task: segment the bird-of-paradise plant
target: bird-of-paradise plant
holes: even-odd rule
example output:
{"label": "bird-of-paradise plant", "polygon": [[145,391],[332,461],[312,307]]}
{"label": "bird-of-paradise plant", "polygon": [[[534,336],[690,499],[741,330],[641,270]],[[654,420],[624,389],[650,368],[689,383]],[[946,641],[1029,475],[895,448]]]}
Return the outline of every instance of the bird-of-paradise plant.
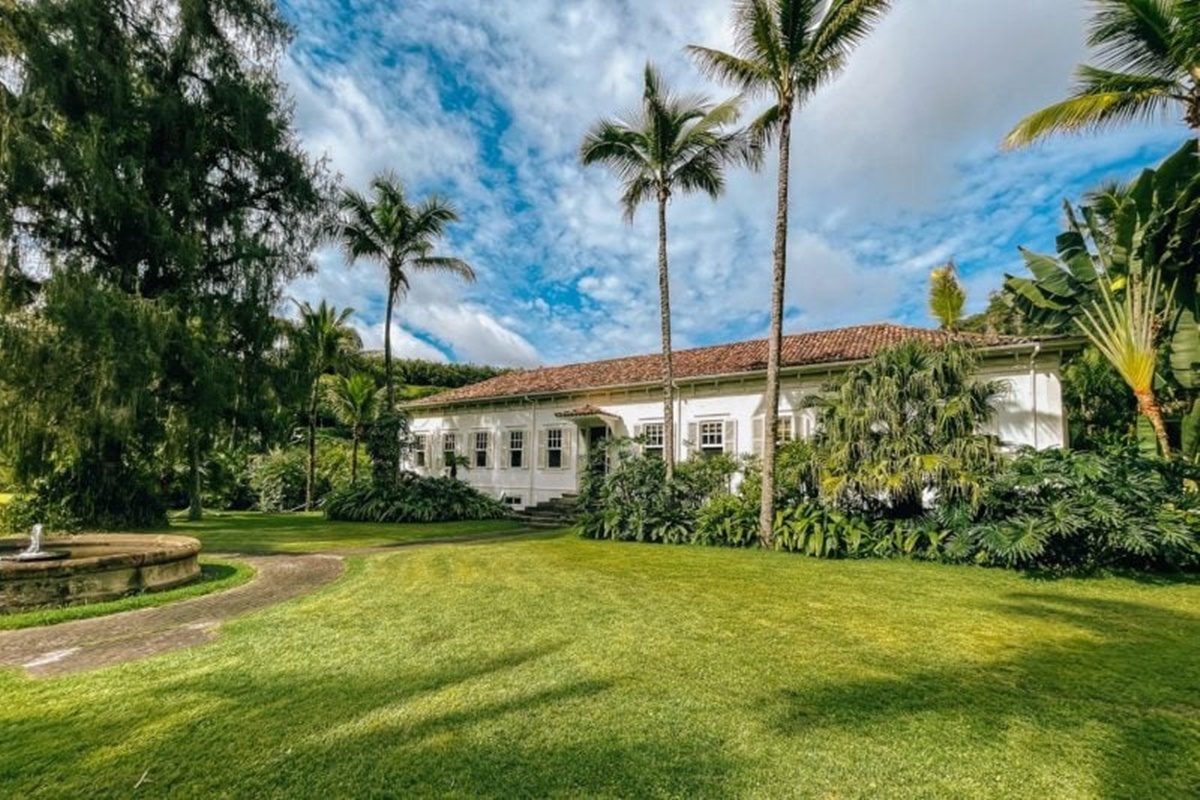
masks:
{"label": "bird-of-paradise plant", "polygon": [[1193,131],[1200,131],[1200,4],[1192,0],[1093,0],[1093,12],[1088,28],[1088,45],[1096,52],[1097,65],[1080,65],[1077,69],[1075,90],[1069,98],[1025,117],[1002,142],[1006,148],[1023,147],[1051,135],[1100,129],[1124,123],[1167,116],[1174,110]]}
{"label": "bird-of-paradise plant", "polygon": [[795,110],[803,106],[818,90],[839,75],[855,47],[865,39],[890,7],[890,0],[736,0],[734,8],[734,53],[694,45],[687,47],[704,73],[750,96],[768,97],[772,103],[750,126],[751,142],[759,148],[777,140],[779,149],[776,211],[764,419],[765,440],[759,533],[762,546],[770,546],[773,534],[775,495],[775,443],[778,439],[779,380],[786,272],[791,123]]}
{"label": "bird-of-paradise plant", "polygon": [[381,394],[372,375],[364,372],[356,372],[348,376],[337,375],[326,388],[326,400],[338,421],[350,428],[352,437],[351,478],[353,484],[357,482],[358,452],[364,427],[374,418],[381,404]]}
{"label": "bird-of-paradise plant", "polygon": [[[1154,384],[1158,360],[1158,336],[1161,325],[1160,308],[1161,280],[1157,272],[1153,270],[1143,277],[1133,276],[1125,280],[1121,299],[1114,297],[1118,292],[1109,281],[1102,281],[1101,302],[1082,310],[1082,318],[1075,319],[1079,328],[1128,384],[1136,398],[1139,412],[1145,416],[1153,427],[1163,458],[1170,458],[1171,451],[1161,409],[1155,395]],[[1170,308],[1172,303],[1169,292],[1164,306]]]}
{"label": "bird-of-paradise plant", "polygon": [[668,250],[667,208],[672,196],[700,191],[715,199],[724,191],[724,168],[733,163],[752,159],[744,133],[729,129],[738,120],[738,106],[733,100],[715,104],[701,96],[680,96],[671,91],[656,68],[648,63],[644,70],[644,87],[640,107],[626,117],[601,120],[587,133],[579,151],[583,165],[602,164],[611,168],[623,185],[621,201],[626,221],[631,223],[638,207],[649,200],[658,203],[658,276],[661,325],[663,392],[663,453],[668,480],[673,476],[676,453],[673,404],[674,390]]}
{"label": "bird-of-paradise plant", "polygon": [[470,282],[475,280],[474,270],[462,259],[433,255],[435,244],[445,236],[447,226],[459,219],[454,207],[446,200],[433,196],[416,203],[409,202],[399,179],[390,172],[374,177],[371,183],[372,197],[351,189],[345,190],[339,202],[339,214],[329,232],[342,246],[347,262],[366,259],[382,264],[387,272],[387,286],[384,343],[386,399],[389,410],[395,405],[391,344],[391,325],[396,303],[408,293],[412,272],[439,272],[451,274]]}
{"label": "bird-of-paradise plant", "polygon": [[350,308],[339,310],[322,300],[316,308],[306,302],[296,302],[300,313],[299,319],[290,331],[290,339],[308,384],[307,431],[308,458],[306,482],[305,510],[312,510],[314,503],[314,493],[316,460],[316,430],[321,376],[343,367],[351,354],[361,349],[361,341],[356,332],[346,323],[354,310]]}

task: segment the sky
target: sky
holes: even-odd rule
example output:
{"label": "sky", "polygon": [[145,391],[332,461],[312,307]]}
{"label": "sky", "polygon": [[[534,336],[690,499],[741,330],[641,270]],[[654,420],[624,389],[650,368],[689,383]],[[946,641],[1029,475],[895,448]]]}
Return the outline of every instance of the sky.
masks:
{"label": "sky", "polygon": [[[701,77],[683,49],[688,43],[731,49],[730,0],[317,0],[285,0],[283,9],[298,33],[280,68],[295,101],[295,124],[306,149],[327,159],[346,185],[365,190],[373,175],[392,169],[414,198],[436,193],[452,201],[461,217],[438,252],[466,259],[479,275],[474,285],[435,275],[413,276],[411,292],[398,308],[392,343],[398,357],[526,367],[653,352],[659,347],[655,208],[646,205],[629,225],[622,218],[617,181],[604,167],[580,167],[577,147],[593,122],[637,105],[647,59],[659,66],[673,87],[723,100],[732,92]],[[1182,124],[1163,123],[1053,140],[1021,152],[1001,152],[997,143],[1021,117],[1067,95],[1074,66],[1085,60],[1086,0],[899,0],[838,78],[796,114],[792,147],[786,334],[879,321],[932,326],[925,302],[929,270],[954,258],[968,292],[968,311],[980,310],[1007,273],[1021,272],[1019,246],[1050,253],[1062,220],[1061,203],[1108,179],[1129,179],[1175,150],[1188,135]],[[768,331],[776,162],[772,157],[759,172],[732,171],[723,198],[676,197],[668,210],[675,348],[760,338]],[[289,286],[290,297],[356,309],[352,319],[369,349],[382,347],[385,285],[382,267],[368,262],[349,264],[332,248],[317,253],[318,272]]]}

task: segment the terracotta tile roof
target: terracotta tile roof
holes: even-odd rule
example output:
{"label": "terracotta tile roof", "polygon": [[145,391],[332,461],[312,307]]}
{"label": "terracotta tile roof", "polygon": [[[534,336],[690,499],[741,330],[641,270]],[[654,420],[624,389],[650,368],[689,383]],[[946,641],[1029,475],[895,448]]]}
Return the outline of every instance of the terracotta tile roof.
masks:
{"label": "terracotta tile roof", "polygon": [[[408,404],[409,409],[497,398],[552,394],[610,387],[655,383],[661,379],[661,355],[652,354],[600,361],[509,372],[491,379],[438,394]],[[784,368],[867,359],[879,349],[912,340],[938,345],[957,340],[985,348],[1032,343],[1034,338],[951,332],[881,323],[787,336],[783,338],[782,359]],[[765,372],[768,346],[766,339],[675,351],[674,366],[677,381],[731,374]]]}

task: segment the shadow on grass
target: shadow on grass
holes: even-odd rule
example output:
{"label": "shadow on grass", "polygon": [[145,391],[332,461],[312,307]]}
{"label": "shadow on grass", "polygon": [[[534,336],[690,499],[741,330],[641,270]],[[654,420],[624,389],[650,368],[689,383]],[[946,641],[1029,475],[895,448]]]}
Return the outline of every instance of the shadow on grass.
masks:
{"label": "shadow on grass", "polygon": [[1003,610],[1010,615],[1072,626],[1079,634],[1048,645],[1031,636],[1029,649],[1011,659],[939,670],[913,671],[896,677],[789,689],[769,701],[778,731],[789,735],[826,727],[860,729],[866,737],[879,726],[932,714],[967,723],[971,736],[1002,746],[1010,726],[1021,722],[1054,734],[1069,735],[1087,725],[1100,724],[1111,731],[1098,780],[1104,797],[1192,797],[1200,793],[1200,617],[1127,602],[1017,594],[1006,597]]}
{"label": "shadow on grass", "polygon": [[366,675],[232,672],[196,670],[151,683],[107,708],[33,708],[21,716],[8,715],[5,738],[20,748],[0,748],[0,774],[19,793],[126,797],[142,776],[149,795],[276,797],[465,796],[469,797],[722,795],[731,768],[714,744],[665,733],[661,741],[630,741],[619,725],[594,729],[570,724],[574,710],[605,703],[616,681],[566,678],[526,688],[511,680],[485,680],[553,654],[566,643],[518,649],[485,660],[459,660],[438,669],[414,670],[401,664]]}

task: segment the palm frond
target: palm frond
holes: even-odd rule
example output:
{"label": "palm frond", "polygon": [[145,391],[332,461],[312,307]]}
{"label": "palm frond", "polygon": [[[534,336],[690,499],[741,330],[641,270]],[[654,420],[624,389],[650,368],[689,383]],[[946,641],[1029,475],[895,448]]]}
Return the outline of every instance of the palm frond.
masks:
{"label": "palm frond", "polygon": [[764,95],[773,91],[775,84],[773,74],[767,65],[711,48],[690,45],[685,49],[694,59],[701,73],[712,80],[735,87],[738,91],[748,96]]}
{"label": "palm frond", "polygon": [[1080,95],[1050,106],[1026,117],[1005,138],[1002,145],[1006,149],[1014,149],[1026,146],[1055,133],[1069,133],[1100,129],[1116,124],[1159,117],[1167,112],[1172,96],[1170,90],[1162,86],[1148,86],[1136,92],[1116,91]]}
{"label": "palm frond", "polygon": [[1174,56],[1174,36],[1172,16],[1175,7],[1180,4],[1171,0],[1096,0],[1093,14],[1088,27],[1088,45],[1096,49],[1100,64],[1113,70],[1142,73],[1171,79],[1179,68]]}
{"label": "palm frond", "polygon": [[421,271],[436,272],[454,275],[468,282],[474,282],[477,276],[472,267],[464,261],[459,258],[426,256],[412,260],[411,266]]}

